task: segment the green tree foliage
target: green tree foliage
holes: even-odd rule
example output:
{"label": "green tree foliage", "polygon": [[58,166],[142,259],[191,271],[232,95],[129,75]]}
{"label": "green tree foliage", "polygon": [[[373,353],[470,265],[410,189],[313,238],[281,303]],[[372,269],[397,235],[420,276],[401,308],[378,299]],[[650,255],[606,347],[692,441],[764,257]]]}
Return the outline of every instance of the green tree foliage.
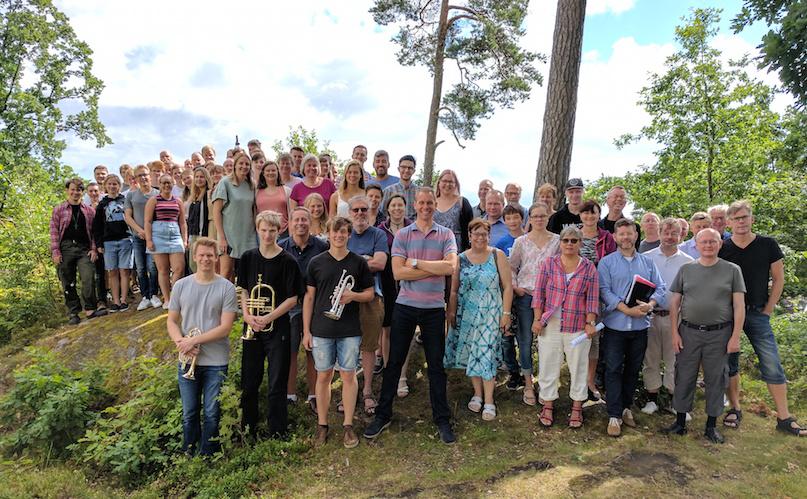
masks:
{"label": "green tree foliage", "polygon": [[735,32],[739,32],[748,26],[757,22],[764,22],[770,29],[762,38],[761,43],[758,47],[761,51],[759,67],[778,72],[783,85],[797,100],[799,107],[803,107],[807,102],[807,0],[745,0],[741,11],[733,20],[732,26]]}
{"label": "green tree foliage", "polygon": [[[522,49],[518,43],[524,33],[523,25],[528,7],[528,0],[477,0],[459,1],[449,4],[448,0],[376,0],[370,11],[376,23],[383,25],[398,24],[399,30],[392,40],[401,46],[397,56],[400,65],[425,65],[433,76],[433,91],[428,124],[424,162],[424,179],[432,178],[435,150],[443,141],[436,141],[438,121],[451,131],[458,143],[463,139],[472,140],[479,126],[479,121],[490,117],[496,107],[508,108],[528,98],[532,84],[541,84],[541,76],[534,66],[535,61],[545,59],[541,55]],[[458,81],[444,96],[442,86],[446,58],[456,65]]]}
{"label": "green tree foliage", "polygon": [[0,344],[8,339],[11,331],[29,326],[37,320],[49,320],[62,314],[54,314],[54,305],[61,301],[48,247],[48,224],[52,207],[64,199],[62,180],[72,175],[72,171],[58,162],[68,135],[94,140],[99,147],[111,142],[98,118],[98,101],[104,84],[92,74],[91,50],[74,32],[67,17],[48,0],[0,0],[0,133]]}
{"label": "green tree foliage", "polygon": [[309,130],[299,125],[295,128],[289,127],[289,132],[285,141],[275,140],[271,147],[276,156],[289,152],[290,148],[294,146],[300,146],[306,153],[317,154],[331,154],[332,162],[336,163],[338,160],[336,153],[330,147],[330,141],[320,139],[316,130],[312,129]]}
{"label": "green tree foliage", "polygon": [[639,102],[650,116],[650,123],[635,134],[622,135],[615,143],[621,148],[642,138],[658,143],[657,162],[620,177],[603,177],[589,187],[589,193],[600,197],[611,185],[622,184],[628,189],[639,213],[648,210],[667,216],[689,217],[693,212],[706,209],[710,205],[746,198],[754,204],[755,231],[772,235],[791,249],[789,289],[805,277],[802,272],[807,238],[807,221],[802,212],[807,189],[804,183],[806,122],[804,111],[792,108],[783,117],[769,109],[774,90],[749,76],[746,70],[749,63],[746,59],[724,63],[719,52],[710,45],[719,19],[719,10],[706,9],[694,11],[675,32],[680,49],[667,59],[665,73],[651,75],[649,85],[641,89]]}

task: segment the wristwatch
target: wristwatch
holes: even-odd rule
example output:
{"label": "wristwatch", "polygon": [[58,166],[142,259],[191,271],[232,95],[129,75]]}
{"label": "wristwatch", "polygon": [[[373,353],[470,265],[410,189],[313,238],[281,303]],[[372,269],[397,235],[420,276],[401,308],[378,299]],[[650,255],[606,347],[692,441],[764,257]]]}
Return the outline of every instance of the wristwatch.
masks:
{"label": "wristwatch", "polygon": [[410,261],[413,269],[416,269],[418,264],[418,260],[416,259],[411,259]]}
{"label": "wristwatch", "polygon": [[597,323],[597,322],[593,320],[591,321],[586,321],[586,324],[589,325],[596,327]]}

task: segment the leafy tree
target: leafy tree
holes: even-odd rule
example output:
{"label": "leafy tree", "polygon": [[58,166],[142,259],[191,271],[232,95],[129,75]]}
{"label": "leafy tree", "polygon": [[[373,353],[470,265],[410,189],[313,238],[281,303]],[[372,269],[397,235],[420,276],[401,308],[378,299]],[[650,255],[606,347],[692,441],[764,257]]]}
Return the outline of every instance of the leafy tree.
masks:
{"label": "leafy tree", "polygon": [[637,133],[624,135],[615,142],[620,148],[640,139],[648,139],[658,143],[661,148],[655,152],[659,161],[639,174],[628,175],[628,179],[639,175],[642,180],[632,194],[641,206],[651,206],[664,213],[691,213],[708,205],[740,198],[748,192],[749,179],[759,178],[776,170],[771,157],[778,144],[778,115],[769,109],[774,90],[751,78],[745,70],[747,59],[722,63],[719,51],[709,45],[715,33],[720,11],[712,9],[698,9],[675,30],[680,49],[665,61],[666,73],[650,75],[650,83],[640,91],[640,103],[651,117],[651,121]]}
{"label": "leafy tree", "polygon": [[98,101],[104,84],[92,74],[92,52],[86,43],[78,39],[66,16],[48,0],[0,0],[0,145],[0,318],[0,343],[7,339],[12,330],[28,326],[38,320],[53,320],[52,309],[60,296],[48,250],[48,222],[52,206],[63,200],[63,180],[73,174],[70,168],[60,164],[59,159],[65,147],[65,136],[71,135],[94,140],[99,147],[111,142],[98,118]]}
{"label": "leafy tree", "polygon": [[537,168],[533,199],[538,200],[538,190],[546,181],[556,186],[559,192],[564,192],[563,187],[569,176],[575,120],[584,23],[586,6],[586,0],[558,0],[547,96],[543,124],[539,162]]}
{"label": "leafy tree", "polygon": [[299,125],[295,128],[289,127],[289,133],[284,142],[280,140],[275,140],[271,147],[276,155],[289,151],[291,147],[296,146],[302,147],[305,152],[318,155],[327,153],[331,155],[332,160],[335,164],[338,160],[336,153],[330,147],[330,141],[326,140],[321,141],[315,129],[308,130]]}
{"label": "leafy tree", "polygon": [[[528,98],[532,84],[541,84],[542,78],[534,66],[535,60],[544,60],[543,56],[520,48],[518,42],[524,34],[523,26],[529,0],[470,0],[451,3],[447,0],[376,0],[370,11],[376,23],[382,25],[399,24],[399,32],[392,38],[400,47],[397,57],[400,65],[425,65],[433,76],[433,85],[424,158],[424,179],[432,179],[436,149],[444,140],[437,141],[438,121],[451,131],[461,148],[461,139],[470,140],[474,138],[481,119],[489,118],[497,106],[508,108]],[[443,82],[446,60],[456,63],[458,80],[447,94],[443,95]]]}
{"label": "leafy tree", "polygon": [[732,26],[736,34],[755,22],[765,22],[770,29],[762,38],[761,43],[758,47],[761,51],[758,65],[771,71],[777,71],[784,86],[797,100],[799,107],[803,107],[807,102],[807,0],[745,0],[741,11],[733,20]]}

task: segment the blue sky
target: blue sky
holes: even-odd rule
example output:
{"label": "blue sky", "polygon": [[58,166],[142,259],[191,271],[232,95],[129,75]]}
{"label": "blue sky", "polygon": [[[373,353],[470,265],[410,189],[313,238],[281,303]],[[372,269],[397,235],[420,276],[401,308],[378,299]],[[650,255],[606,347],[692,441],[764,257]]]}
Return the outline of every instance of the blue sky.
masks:
{"label": "blue sky", "polygon": [[[266,144],[285,136],[290,125],[314,129],[345,159],[356,143],[390,151],[393,160],[407,153],[422,159],[432,82],[425,67],[399,67],[390,38],[396,30],[376,26],[367,11],[372,1],[331,2],[324,0],[300,2],[231,1],[225,9],[216,1],[177,1],[168,3],[148,0],[139,3],[86,0],[79,2],[57,2],[70,18],[79,36],[94,49],[95,74],[105,82],[100,113],[115,144],[97,150],[92,143],[71,139],[63,160],[87,178],[97,163],[116,169],[121,163],[140,164],[157,158],[159,150],[168,148],[179,162],[208,142],[216,147],[221,159],[237,133],[243,141],[257,136]],[[648,118],[635,103],[649,73],[662,71],[664,58],[673,52],[674,27],[691,7],[719,6],[724,9],[723,29],[715,42],[730,58],[754,51],[763,30],[762,26],[735,36],[728,30],[729,20],[740,8],[741,1],[629,0],[589,0],[587,13],[571,174],[585,179],[628,171],[653,161],[654,144],[641,143],[617,152],[612,139],[624,133],[637,131]],[[535,88],[529,100],[482,123],[477,139],[462,150],[444,129],[437,136],[446,141],[437,152],[437,167],[458,170],[464,196],[475,202],[477,182],[488,177],[502,190],[509,180],[525,186],[524,203],[530,200],[538,158],[546,87]],[[531,1],[523,46],[550,55],[556,0]],[[538,66],[547,78],[549,64]],[[454,77],[449,69],[445,89]],[[772,75],[759,74],[774,83]]]}

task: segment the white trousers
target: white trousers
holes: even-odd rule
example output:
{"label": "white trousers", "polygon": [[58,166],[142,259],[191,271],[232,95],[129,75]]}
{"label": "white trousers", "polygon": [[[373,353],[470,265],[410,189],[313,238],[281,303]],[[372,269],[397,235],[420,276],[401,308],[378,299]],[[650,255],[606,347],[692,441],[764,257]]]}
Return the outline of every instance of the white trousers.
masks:
{"label": "white trousers", "polygon": [[538,372],[539,394],[540,399],[544,401],[555,401],[558,397],[560,372],[564,358],[564,354],[570,373],[571,380],[569,390],[569,397],[575,401],[584,401],[588,399],[587,384],[588,358],[591,340],[587,339],[576,346],[571,346],[571,341],[579,335],[572,333],[560,333],[560,318],[552,317],[538,338],[538,348],[539,368]]}

